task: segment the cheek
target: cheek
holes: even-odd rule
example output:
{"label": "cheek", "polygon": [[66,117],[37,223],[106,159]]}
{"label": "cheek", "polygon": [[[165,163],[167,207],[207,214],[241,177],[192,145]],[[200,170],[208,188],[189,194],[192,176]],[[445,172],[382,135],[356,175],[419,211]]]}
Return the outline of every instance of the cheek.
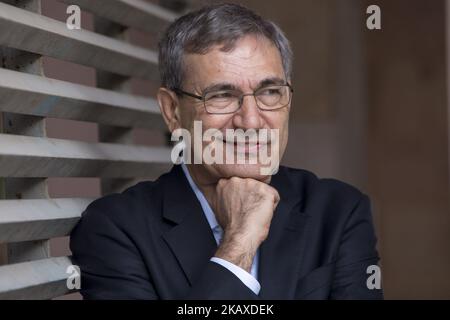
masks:
{"label": "cheek", "polygon": [[[205,112],[200,111],[195,114],[191,115],[190,119],[186,121],[185,126],[191,133],[192,137],[196,136],[196,140],[198,138],[202,139],[205,132],[209,129],[214,129],[219,131],[224,132],[226,128],[231,128],[230,126],[231,120],[229,115],[211,115]],[[208,142],[203,142],[204,146],[210,143]],[[202,136],[198,137],[198,135],[199,134]]]}
{"label": "cheek", "polygon": [[284,120],[283,127],[282,140],[283,138],[282,144],[283,142],[283,147],[286,147],[288,139],[289,131],[289,112],[288,112]]}
{"label": "cheek", "polygon": [[288,110],[285,112],[281,112],[275,115],[275,113],[273,116],[266,120],[268,125],[272,129],[277,129],[280,131],[278,132],[280,152],[282,152],[283,153],[285,148],[287,144],[288,136],[289,114]]}
{"label": "cheek", "polygon": [[230,128],[231,118],[229,115],[212,115],[205,113],[198,117],[197,121],[202,121],[203,128],[203,132],[209,129],[216,129],[222,131],[226,129],[226,128]]}
{"label": "cheek", "polygon": [[185,128],[189,129],[193,128],[194,122],[195,120],[199,120],[198,118],[200,117],[201,111],[198,107],[190,105],[181,105],[180,108],[180,118],[182,127]]}
{"label": "cheek", "polygon": [[288,129],[289,116],[289,112],[278,112],[280,113],[275,113],[271,115],[266,118],[266,122],[271,129],[279,129],[280,136],[281,138]]}

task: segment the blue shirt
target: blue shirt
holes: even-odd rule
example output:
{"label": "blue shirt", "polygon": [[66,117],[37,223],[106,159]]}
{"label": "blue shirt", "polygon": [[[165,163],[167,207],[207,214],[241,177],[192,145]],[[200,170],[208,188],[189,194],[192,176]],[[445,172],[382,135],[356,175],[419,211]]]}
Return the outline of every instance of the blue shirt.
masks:
{"label": "blue shirt", "polygon": [[[257,295],[258,295],[261,288],[257,279],[259,255],[259,251],[258,249],[252,262],[251,273],[249,273],[245,270],[226,260],[216,257],[212,257],[210,261],[220,264],[234,274],[250,289]],[[214,213],[205,197],[193,180],[185,164],[183,162],[181,165],[184,173],[190,185],[199,201],[213,234],[217,244],[220,244],[223,234],[223,230],[217,221]]]}

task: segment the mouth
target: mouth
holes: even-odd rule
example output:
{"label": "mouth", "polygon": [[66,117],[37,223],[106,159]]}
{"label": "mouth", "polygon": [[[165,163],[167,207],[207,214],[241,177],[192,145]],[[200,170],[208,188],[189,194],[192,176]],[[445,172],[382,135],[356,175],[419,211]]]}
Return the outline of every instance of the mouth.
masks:
{"label": "mouth", "polygon": [[243,142],[232,141],[222,140],[222,141],[228,149],[229,148],[233,148],[233,150],[237,153],[243,153],[247,154],[256,153],[260,150],[269,146],[269,142],[256,141],[241,143]]}

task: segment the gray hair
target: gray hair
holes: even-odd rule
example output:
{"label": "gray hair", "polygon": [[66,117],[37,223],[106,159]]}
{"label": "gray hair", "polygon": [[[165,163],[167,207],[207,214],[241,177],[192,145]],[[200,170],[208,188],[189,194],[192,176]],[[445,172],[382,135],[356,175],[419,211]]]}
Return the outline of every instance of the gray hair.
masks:
{"label": "gray hair", "polygon": [[233,50],[237,41],[247,35],[253,35],[265,37],[273,43],[279,50],[286,78],[291,79],[293,54],[288,40],[281,29],[274,23],[263,18],[249,9],[240,5],[224,3],[226,4],[211,5],[187,14],[180,17],[169,26],[159,43],[159,68],[162,86],[173,90],[182,87],[184,76],[183,59],[184,53],[205,54],[215,45],[222,45],[221,51],[228,52]]}

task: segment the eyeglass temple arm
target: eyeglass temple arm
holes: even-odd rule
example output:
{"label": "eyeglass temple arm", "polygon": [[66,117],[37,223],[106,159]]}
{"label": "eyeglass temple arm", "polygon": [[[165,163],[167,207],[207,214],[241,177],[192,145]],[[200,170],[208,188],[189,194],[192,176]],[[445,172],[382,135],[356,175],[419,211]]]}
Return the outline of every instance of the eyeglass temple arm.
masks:
{"label": "eyeglass temple arm", "polygon": [[173,88],[173,91],[180,94],[189,96],[195,98],[199,100],[203,100],[203,97],[187,92],[180,89],[175,88],[174,90]]}

